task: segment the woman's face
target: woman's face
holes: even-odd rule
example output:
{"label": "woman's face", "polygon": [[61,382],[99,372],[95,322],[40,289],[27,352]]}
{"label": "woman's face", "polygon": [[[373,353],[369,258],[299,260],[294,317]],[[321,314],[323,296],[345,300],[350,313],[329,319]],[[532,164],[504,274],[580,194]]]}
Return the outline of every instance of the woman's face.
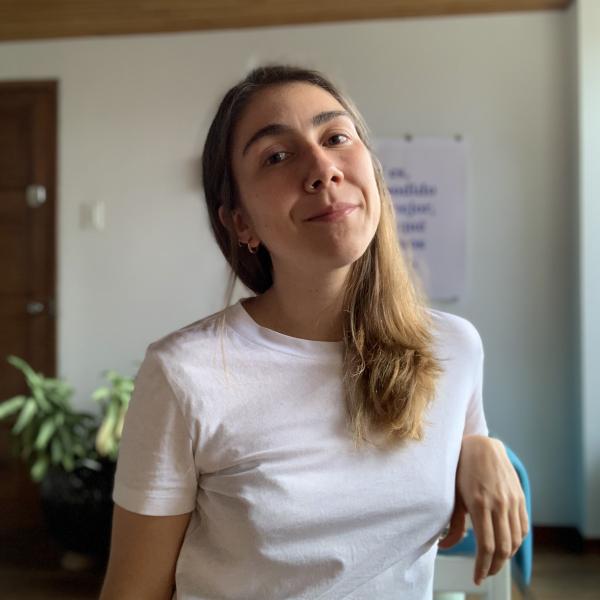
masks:
{"label": "woman's face", "polygon": [[[370,154],[358,135],[352,119],[336,99],[320,87],[305,83],[272,85],[254,96],[234,131],[232,149],[232,168],[239,192],[241,205],[232,213],[238,239],[254,246],[259,240],[269,250],[276,274],[280,268],[310,271],[335,269],[349,265],[362,255],[374,236],[380,217],[380,200]],[[316,218],[325,212],[328,216]]]}

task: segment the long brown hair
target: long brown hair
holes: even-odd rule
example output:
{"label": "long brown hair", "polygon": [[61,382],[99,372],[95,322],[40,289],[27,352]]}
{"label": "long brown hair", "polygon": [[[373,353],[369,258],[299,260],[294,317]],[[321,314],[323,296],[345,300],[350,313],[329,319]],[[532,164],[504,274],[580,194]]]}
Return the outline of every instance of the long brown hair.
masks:
{"label": "long brown hair", "polygon": [[[395,444],[409,439],[422,440],[425,410],[435,394],[436,382],[442,369],[432,350],[432,324],[426,309],[425,298],[415,273],[404,258],[398,241],[392,204],[379,161],[372,150],[365,122],[354,104],[319,72],[286,65],[266,65],[255,69],[227,92],[220,104],[208,132],[202,158],[203,182],[210,223],[218,244],[231,267],[227,304],[230,303],[236,276],[257,295],[265,292],[273,283],[272,262],[268,251],[262,243],[256,254],[240,251],[231,221],[231,212],[238,206],[239,196],[231,164],[232,134],[253,96],[264,87],[294,82],[303,82],[321,87],[335,98],[352,116],[359,136],[370,152],[381,202],[381,216],[374,238],[363,255],[352,264],[346,283],[343,300],[344,382],[349,429],[357,446],[370,439],[370,434],[383,435],[384,444]],[[220,222],[218,211],[222,205],[228,220],[228,228]]]}

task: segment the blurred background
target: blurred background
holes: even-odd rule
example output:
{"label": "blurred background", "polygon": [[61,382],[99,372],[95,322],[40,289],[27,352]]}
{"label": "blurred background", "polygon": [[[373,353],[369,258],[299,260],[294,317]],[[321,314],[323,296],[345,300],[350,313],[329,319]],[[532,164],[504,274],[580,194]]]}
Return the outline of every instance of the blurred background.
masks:
{"label": "blurred background", "polygon": [[[574,598],[600,589],[598,552],[600,548],[600,366],[596,355],[600,342],[600,188],[600,6],[595,0],[334,2],[156,1],[151,8],[143,2],[4,1],[0,7],[0,400],[23,396],[0,423],[0,598],[90,598],[97,594],[103,566],[99,549],[63,539],[61,506],[40,499],[52,473],[78,465],[96,473],[95,489],[108,489],[130,383],[149,343],[171,331],[223,308],[228,269],[210,233],[200,185],[199,159],[208,126],[223,92],[260,62],[288,62],[322,70],[353,98],[376,137],[461,135],[468,144],[467,287],[462,299],[433,306],[469,318],[481,333],[485,350],[484,400],[489,429],[519,455],[530,476],[535,545],[533,591],[540,598]],[[98,523],[106,523],[105,495],[94,492],[91,499]],[[79,517],[63,529],[84,530],[84,539],[103,534],[84,528],[90,517]],[[5,361],[9,354],[23,358],[35,371]],[[74,502],[80,504],[86,477],[79,477]],[[11,431],[21,419],[18,449]],[[54,378],[66,380],[71,393]],[[235,298],[249,293],[240,287]]]}

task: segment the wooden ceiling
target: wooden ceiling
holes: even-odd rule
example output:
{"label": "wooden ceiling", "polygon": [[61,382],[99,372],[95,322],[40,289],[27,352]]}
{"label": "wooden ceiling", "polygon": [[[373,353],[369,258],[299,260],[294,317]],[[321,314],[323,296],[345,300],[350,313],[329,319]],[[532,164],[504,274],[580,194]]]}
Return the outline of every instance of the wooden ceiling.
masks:
{"label": "wooden ceiling", "polygon": [[374,19],[472,14],[483,13],[566,9],[572,0],[0,0],[0,41],[108,35],[117,35],[235,28]]}

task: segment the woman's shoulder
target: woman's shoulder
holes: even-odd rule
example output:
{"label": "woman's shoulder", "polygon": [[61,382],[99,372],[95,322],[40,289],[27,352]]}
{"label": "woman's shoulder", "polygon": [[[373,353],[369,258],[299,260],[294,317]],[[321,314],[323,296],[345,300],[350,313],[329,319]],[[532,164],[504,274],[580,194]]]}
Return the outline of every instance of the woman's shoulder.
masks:
{"label": "woman's shoulder", "polygon": [[431,308],[428,309],[433,327],[433,334],[439,344],[445,347],[453,347],[457,349],[466,350],[476,353],[482,352],[483,347],[482,340],[478,330],[472,322],[465,318],[455,314]]}
{"label": "woman's shoulder", "polygon": [[214,352],[214,342],[218,340],[224,323],[226,308],[216,312],[195,321],[162,336],[149,344],[146,352],[162,358],[175,358],[179,360],[188,356],[199,358],[204,354]]}

